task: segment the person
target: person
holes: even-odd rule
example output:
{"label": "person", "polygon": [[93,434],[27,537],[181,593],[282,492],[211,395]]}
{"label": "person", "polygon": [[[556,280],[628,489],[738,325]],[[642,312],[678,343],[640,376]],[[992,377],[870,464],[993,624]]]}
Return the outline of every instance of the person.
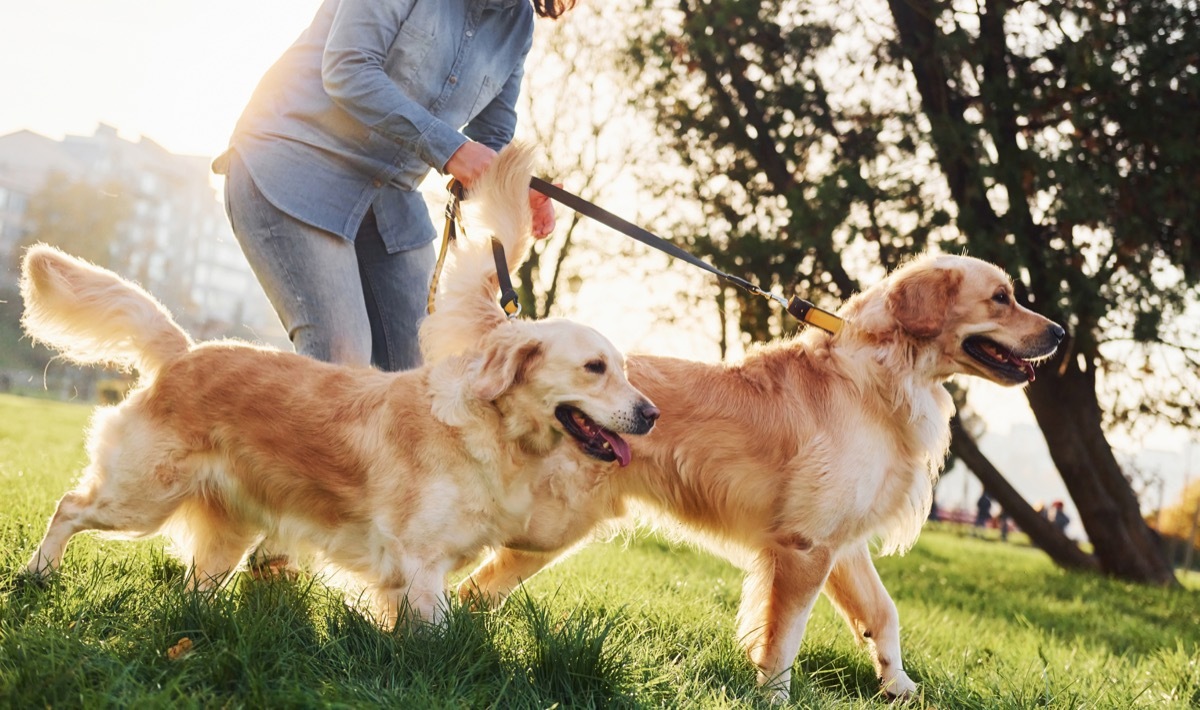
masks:
{"label": "person", "polygon": [[1064,503],[1060,500],[1053,502],[1052,507],[1054,512],[1051,521],[1058,530],[1065,535],[1068,526],[1070,522],[1070,518],[1064,513]]}
{"label": "person", "polygon": [[[324,361],[396,371],[419,366],[421,359],[417,335],[433,270],[435,229],[417,185],[434,169],[470,187],[515,134],[517,102],[536,17],[558,18],[575,4],[569,0],[323,0],[311,24],[263,76],[236,125],[227,150],[213,161],[213,171],[225,175],[225,205],[233,232],[297,352]],[[279,572],[291,565],[285,543],[269,535],[251,555],[251,570],[258,574]],[[549,199],[530,191],[534,236],[548,235],[555,224]]]}
{"label": "person", "polygon": [[977,501],[977,514],[974,522],[974,526],[977,531],[982,531],[987,525],[991,519],[991,513],[992,501],[988,493],[985,490]]}
{"label": "person", "polygon": [[[515,134],[517,101],[536,16],[557,18],[573,6],[574,0],[436,0],[324,0],[310,25],[262,78],[237,123],[228,149],[212,163],[214,171],[225,176],[226,209],[236,238],[298,352],[325,361],[400,371],[421,364],[417,333],[433,271],[435,229],[417,185],[434,169],[470,186]],[[554,229],[553,209],[548,199],[531,191],[535,235],[544,236]]]}

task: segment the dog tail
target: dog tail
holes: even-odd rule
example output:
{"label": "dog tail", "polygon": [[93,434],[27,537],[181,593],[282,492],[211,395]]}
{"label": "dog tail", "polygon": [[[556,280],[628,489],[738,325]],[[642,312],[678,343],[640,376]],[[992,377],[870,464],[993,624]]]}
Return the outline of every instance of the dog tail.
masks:
{"label": "dog tail", "polygon": [[534,157],[531,147],[517,142],[503,149],[486,172],[474,184],[464,205],[473,217],[472,223],[484,229],[471,229],[457,241],[452,260],[446,264],[435,299],[435,311],[422,322],[420,340],[425,361],[432,362],[457,354],[476,345],[481,337],[507,319],[497,300],[499,285],[491,244],[486,232],[490,232],[503,246],[509,267],[512,271],[525,260],[532,243],[532,215],[529,203],[529,187]]}
{"label": "dog tail", "polygon": [[165,364],[187,352],[192,344],[190,337],[176,324],[167,310],[143,289],[107,270],[72,256],[46,244],[37,244],[27,250],[22,263],[20,289],[24,302],[22,325],[33,339],[61,352],[66,357],[81,364],[105,364],[125,369],[134,367],[145,377],[154,378]]}

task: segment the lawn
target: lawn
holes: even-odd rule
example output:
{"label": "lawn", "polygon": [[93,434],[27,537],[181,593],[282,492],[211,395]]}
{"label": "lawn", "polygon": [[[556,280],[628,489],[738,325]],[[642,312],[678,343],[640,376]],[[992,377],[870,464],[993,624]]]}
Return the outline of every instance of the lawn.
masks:
{"label": "lawn", "polygon": [[[734,615],[740,592],[740,573],[717,558],[646,535],[590,547],[540,576],[499,612],[475,613],[455,608],[445,629],[385,632],[372,627],[322,584],[313,580],[254,582],[241,579],[213,595],[184,592],[181,569],[154,540],[130,543],[79,536],[67,551],[63,572],[44,588],[23,583],[17,573],[39,540],[49,515],[83,462],[82,435],[90,409],[82,405],[0,396],[0,481],[5,498],[0,537],[0,707],[316,707],[705,707],[769,707],[756,692],[753,670],[733,642]],[[901,610],[906,669],[923,688],[911,707],[964,708],[1187,708],[1200,706],[1200,583],[1193,577],[1183,590],[1149,589],[1055,569],[1042,554],[1027,547],[961,536],[948,527],[928,531],[909,555],[879,560],[881,575]],[[809,625],[793,683],[793,703],[799,707],[890,707],[878,694],[871,664],[825,599],[820,602]]]}

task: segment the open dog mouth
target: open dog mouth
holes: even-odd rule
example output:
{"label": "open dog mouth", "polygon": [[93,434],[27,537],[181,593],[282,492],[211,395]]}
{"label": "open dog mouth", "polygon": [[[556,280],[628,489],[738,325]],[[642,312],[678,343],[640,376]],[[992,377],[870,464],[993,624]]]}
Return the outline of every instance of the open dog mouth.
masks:
{"label": "open dog mouth", "polygon": [[966,353],[1005,380],[1016,383],[1031,382],[1035,380],[1035,373],[1032,363],[1018,356],[1012,351],[996,342],[981,336],[972,336],[963,341],[962,347]]}
{"label": "open dog mouth", "polygon": [[628,465],[632,459],[629,445],[617,434],[602,427],[580,410],[569,405],[559,405],[555,411],[556,418],[561,422],[565,431],[573,438],[584,453],[594,458],[604,461],[616,461],[623,467]]}

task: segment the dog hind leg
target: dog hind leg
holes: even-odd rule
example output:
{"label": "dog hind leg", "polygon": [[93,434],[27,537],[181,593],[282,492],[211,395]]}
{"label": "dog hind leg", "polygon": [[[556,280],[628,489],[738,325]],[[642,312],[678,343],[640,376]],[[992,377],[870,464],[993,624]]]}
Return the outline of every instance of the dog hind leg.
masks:
{"label": "dog hind leg", "polygon": [[169,517],[177,505],[177,499],[159,485],[123,486],[112,477],[107,476],[103,468],[94,462],[88,467],[81,485],[61,498],[41,542],[26,567],[27,572],[39,577],[58,568],[68,542],[77,533],[87,531],[111,532],[131,536],[143,536],[156,532]]}
{"label": "dog hind leg", "polygon": [[905,697],[917,691],[917,687],[902,668],[899,635],[899,619],[895,605],[884,587],[872,562],[867,544],[862,543],[842,553],[836,561],[823,591],[845,619],[858,640],[867,644],[884,692],[891,697]]}
{"label": "dog hind leg", "polygon": [[832,553],[825,548],[815,547],[807,550],[773,548],[762,550],[751,565],[743,586],[743,594],[738,616],[738,635],[751,661],[758,667],[758,683],[767,688],[776,702],[785,702],[790,694],[791,668],[797,655],[813,606],[832,565]]}
{"label": "dog hind leg", "polygon": [[90,497],[86,492],[72,491],[64,495],[59,501],[42,540],[26,567],[26,571],[35,576],[43,576],[59,567],[67,544],[76,533],[89,529],[84,517]]}

